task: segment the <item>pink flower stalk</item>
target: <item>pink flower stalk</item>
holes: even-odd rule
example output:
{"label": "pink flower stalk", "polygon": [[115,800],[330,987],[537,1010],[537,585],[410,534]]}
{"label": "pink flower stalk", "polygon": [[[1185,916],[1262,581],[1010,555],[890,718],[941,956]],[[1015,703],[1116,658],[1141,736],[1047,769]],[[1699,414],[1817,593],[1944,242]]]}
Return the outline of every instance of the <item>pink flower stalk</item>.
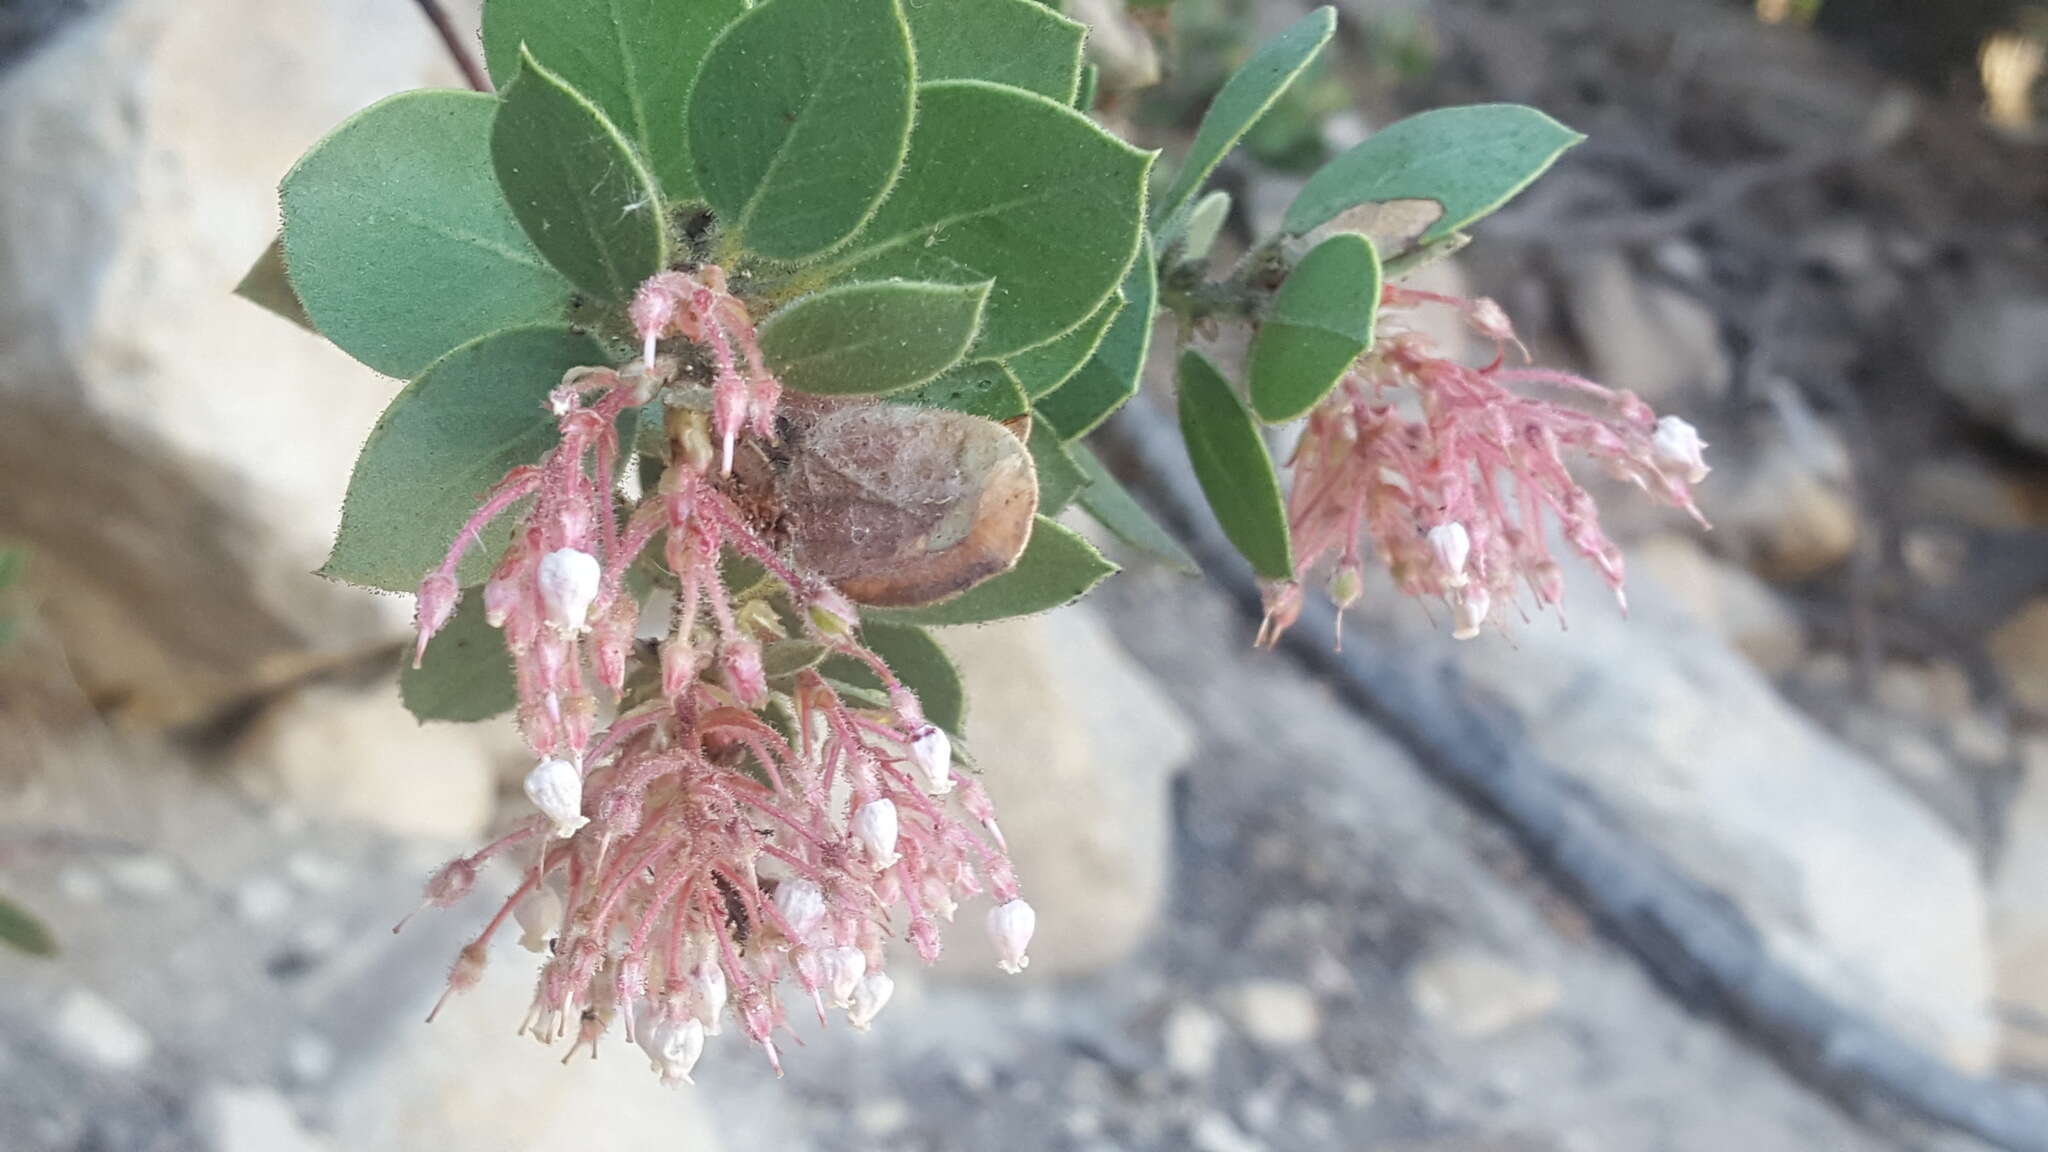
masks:
{"label": "pink flower stalk", "polygon": [[771,439],[782,386],[767,369],[745,304],[728,292],[724,271],[715,265],[705,265],[695,275],[679,271],[662,272],[642,283],[629,309],[629,318],[642,341],[645,368],[652,372],[660,339],[678,335],[709,350],[713,359],[714,381],[712,389],[713,427],[723,446],[721,472],[729,474],[737,435],[744,428],[765,439]]}
{"label": "pink flower stalk", "polygon": [[[569,1053],[594,1046],[616,1020],[666,1083],[688,1082],[704,1043],[730,1019],[780,1067],[775,1034],[788,1025],[787,989],[824,1017],[835,1007],[864,1030],[892,994],[885,943],[905,935],[929,964],[957,901],[988,890],[1001,911],[990,925],[1006,970],[1022,969],[1034,916],[1023,900],[987,794],[953,768],[950,743],[883,661],[859,642],[857,609],[835,587],[789,563],[725,488],[701,444],[702,416],[683,408],[671,413],[676,453],[657,488],[622,516],[616,508],[616,417],[672,380],[660,362],[652,369],[579,369],[550,397],[560,441],[538,464],[517,468],[496,486],[421,589],[420,651],[454,611],[457,567],[491,518],[532,500],[483,591],[488,620],[502,630],[518,683],[520,728],[537,761],[525,788],[538,812],[506,836],[444,868],[427,886],[427,904],[449,906],[471,891],[480,865],[500,854],[524,855],[524,877],[452,969],[450,994],[476,983],[495,933],[510,922],[544,960],[524,1029],[545,1043],[572,1036]],[[765,434],[756,419],[778,392],[759,361],[747,315],[710,267],[696,277],[666,272],[642,286],[631,316],[644,335],[681,334],[713,351],[713,421],[733,367],[730,344],[745,349],[749,422],[717,426],[724,439]],[[881,697],[853,699],[813,668],[771,690],[762,652],[783,626],[761,588],[729,588],[718,563],[728,549],[760,564],[815,642],[870,669],[886,688]],[[640,610],[624,579],[637,562],[672,587],[672,611],[658,656],[635,647]]]}
{"label": "pink flower stalk", "polygon": [[[1566,543],[1593,564],[1622,601],[1624,558],[1600,526],[1596,504],[1567,468],[1568,455],[1592,460],[1666,504],[1699,516],[1691,490],[1708,472],[1698,434],[1677,416],[1660,419],[1637,397],[1558,370],[1505,367],[1507,345],[1519,344],[1503,311],[1490,299],[1469,300],[1389,286],[1383,294],[1379,339],[1312,413],[1294,457],[1289,517],[1297,564],[1295,579],[1268,587],[1264,642],[1274,641],[1299,614],[1301,582],[1324,557],[1336,554],[1330,592],[1341,608],[1359,595],[1367,539],[1408,594],[1443,600],[1458,638],[1472,637],[1526,586],[1538,608],[1559,604],[1564,582],[1547,540],[1547,521],[1555,521]],[[1493,362],[1477,369],[1442,356],[1424,336],[1401,323],[1404,315],[1424,306],[1453,307],[1496,346]],[[1547,389],[1555,399],[1526,394],[1527,389]]]}

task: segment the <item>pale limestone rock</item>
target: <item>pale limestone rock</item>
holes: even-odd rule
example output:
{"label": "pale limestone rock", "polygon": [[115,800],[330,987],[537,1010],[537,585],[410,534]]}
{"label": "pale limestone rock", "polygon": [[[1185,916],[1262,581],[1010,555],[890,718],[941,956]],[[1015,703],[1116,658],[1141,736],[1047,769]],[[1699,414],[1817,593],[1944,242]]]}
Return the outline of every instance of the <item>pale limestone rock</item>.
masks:
{"label": "pale limestone rock", "polygon": [[1162,1043],[1168,1069],[1178,1076],[1191,1081],[1205,1080],[1213,1073],[1218,1053],[1226,1037],[1224,1025],[1215,1014],[1194,1003],[1182,1003],[1174,1006],[1166,1018],[1162,1031]]}
{"label": "pale limestone rock", "polygon": [[1646,575],[1705,626],[1725,638],[1767,675],[1780,676],[1794,669],[1806,651],[1806,629],[1803,619],[1764,582],[1751,573],[1713,558],[1690,536],[1676,533],[1657,536],[1630,549],[1630,577]]}
{"label": "pale limestone rock", "polygon": [[2036,736],[2021,750],[2025,773],[2020,788],[2007,807],[2004,857],[1998,862],[1993,882],[1992,921],[1996,963],[1996,994],[2003,1028],[2000,1040],[2000,1061],[2032,1075],[2048,1075],[2048,737]]}
{"label": "pale limestone rock", "polygon": [[1527,970],[1493,954],[1472,948],[1460,948],[1424,959],[1409,975],[1409,996],[1423,1016],[1455,1036],[1467,1039],[1484,1039],[1546,1016],[1557,1006],[1563,992],[1557,978],[1545,972]]}
{"label": "pale limestone rock", "polygon": [[1844,561],[1856,546],[1861,530],[1857,509],[1849,498],[1850,460],[1845,442],[1786,384],[1768,390],[1778,419],[1758,430],[1757,444],[1747,456],[1717,453],[1711,446],[1707,456],[1717,471],[1698,491],[1699,506],[1714,527],[1717,540],[1770,580],[1794,580],[1814,576]]}
{"label": "pale limestone rock", "polygon": [[2031,601],[1995,632],[1990,639],[1990,654],[1999,675],[2015,703],[2033,712],[2048,713],[2048,596]]}
{"label": "pale limestone rock", "polygon": [[[966,741],[992,798],[1027,898],[1038,914],[1026,980],[1093,971],[1130,955],[1158,921],[1166,880],[1168,779],[1192,749],[1185,719],[1111,639],[1094,611],[1084,605],[1029,619],[945,631],[940,637],[963,672],[971,705]],[[958,925],[947,934],[943,973],[998,977],[993,949],[980,928],[985,909],[975,902],[961,908]]]}
{"label": "pale limestone rock", "polygon": [[1603,249],[1586,257],[1569,276],[1569,307],[1573,322],[1587,348],[1590,375],[1608,386],[1633,390],[1654,406],[1667,406],[1686,398],[1725,393],[1732,374],[1714,312],[1698,298],[1673,287],[1640,277],[1620,250]]}
{"label": "pale limestone rock", "polygon": [[97,994],[84,988],[72,988],[64,994],[54,1010],[51,1026],[58,1047],[74,1057],[111,1072],[132,1073],[140,1069],[151,1057],[154,1047],[151,1037],[136,1021],[120,1008]]}
{"label": "pale limestone rock", "polygon": [[[562,1064],[562,1043],[546,1048],[513,1033],[532,999],[533,957],[515,947],[497,950],[478,987],[450,1000],[431,1025],[401,1026],[387,1050],[362,1063],[336,1087],[336,1146],[397,1152],[446,1152],[457,1149],[488,1149],[494,1152],[554,1152],[561,1149],[662,1149],[666,1152],[715,1152],[718,1146],[702,1087],[663,1088],[643,1054],[615,1029],[601,1040],[598,1060],[584,1056]],[[706,1051],[705,1061],[759,1059],[758,1052],[733,1028]],[[417,1017],[423,1017],[439,989],[416,989]]]}
{"label": "pale limestone rock", "polygon": [[1254,1043],[1273,1048],[1290,1048],[1304,1046],[1314,1041],[1321,1031],[1321,1014],[1313,993],[1307,986],[1281,980],[1253,980],[1240,985],[1230,994],[1229,1007],[1238,1026]]}
{"label": "pale limestone rock", "polygon": [[495,804],[495,781],[503,763],[523,757],[506,722],[465,725],[418,722],[406,711],[389,681],[358,688],[318,685],[298,690],[263,713],[233,752],[232,764],[254,787],[319,820],[364,823],[403,837],[457,843],[475,840],[485,829]]}
{"label": "pale limestone rock", "polygon": [[[1725,894],[1760,931],[1766,948],[1812,981],[1967,1070],[1987,1068],[1994,1048],[1986,899],[1970,845],[1900,785],[1790,707],[1755,670],[1646,583],[1624,621],[1583,564],[1567,562],[1569,631],[1545,615],[1517,628],[1511,643],[1495,635],[1455,647],[1455,657],[1479,693],[1520,720],[1533,751],[1597,796],[1607,811],[1701,883]],[[1378,623],[1395,635],[1414,635],[1421,626],[1386,592],[1366,596]]]}
{"label": "pale limestone rock", "polygon": [[308,576],[324,559],[354,454],[396,387],[322,342],[229,293],[277,228],[276,184],[300,153],[350,113],[397,89],[456,82],[432,32],[411,7],[330,0],[283,4],[238,0],[132,0],[74,24],[0,83],[0,326],[0,532],[32,545],[50,617],[89,696],[144,723],[201,719],[237,698],[399,633],[408,608],[402,600],[377,600]]}
{"label": "pale limestone rock", "polygon": [[324,1152],[332,1146],[304,1128],[288,1102],[272,1088],[249,1085],[219,1085],[209,1091],[200,1104],[211,1135],[215,1152]]}

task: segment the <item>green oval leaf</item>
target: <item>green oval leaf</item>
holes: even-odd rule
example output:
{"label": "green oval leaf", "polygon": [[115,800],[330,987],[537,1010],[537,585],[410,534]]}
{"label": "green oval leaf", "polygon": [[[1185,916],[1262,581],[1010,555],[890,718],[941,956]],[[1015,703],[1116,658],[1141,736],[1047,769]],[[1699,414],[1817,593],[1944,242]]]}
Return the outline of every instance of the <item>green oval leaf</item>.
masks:
{"label": "green oval leaf", "polygon": [[1029,544],[1012,569],[939,604],[907,609],[865,609],[864,618],[892,623],[931,626],[972,624],[1038,613],[1069,604],[1118,569],[1078,534],[1041,515],[1036,519]]}
{"label": "green oval leaf", "polygon": [[1013,374],[1001,361],[975,361],[958,365],[923,387],[889,397],[893,402],[962,412],[998,422],[1009,420],[1030,411],[1029,402]]}
{"label": "green oval leaf", "polygon": [[1187,575],[1199,575],[1199,569],[1194,559],[1174,536],[1156,520],[1102,464],[1099,458],[1084,445],[1070,444],[1069,454],[1089,480],[1079,495],[1079,503],[1096,521],[1130,546],[1165,563],[1174,570]]}
{"label": "green oval leaf", "polygon": [[1050,394],[1071,378],[1097,349],[1125,302],[1120,289],[1106,299],[1100,308],[1078,327],[1055,340],[1010,357],[1007,363],[1029,396],[1034,399]]}
{"label": "green oval leaf", "polygon": [[919,81],[975,79],[1008,85],[1072,104],[1079,86],[1086,26],[1063,16],[1034,0],[929,0],[904,6],[915,48]]}
{"label": "green oval leaf", "polygon": [[1250,393],[1253,410],[1267,423],[1280,423],[1306,414],[1335,386],[1359,355],[1372,343],[1381,287],[1380,265],[1372,243],[1364,236],[1347,233],[1331,236],[1308,253],[1287,276],[1253,342],[1250,361]]}
{"label": "green oval leaf", "polygon": [[1273,463],[1254,421],[1223,376],[1201,353],[1191,349],[1182,354],[1179,375],[1179,414],[1182,431],[1199,483],[1224,532],[1260,577],[1271,580],[1293,578],[1293,558],[1285,509]]}
{"label": "green oval leaf", "polygon": [[703,56],[720,31],[747,10],[743,0],[487,0],[482,17],[483,46],[490,74],[501,88],[510,85],[517,74],[522,43],[599,108],[635,148],[666,195],[674,201],[693,199],[698,193],[684,114]]}
{"label": "green oval leaf", "polygon": [[512,664],[501,633],[486,621],[481,587],[465,588],[454,616],[430,643],[418,668],[414,668],[408,651],[399,679],[401,700],[418,721],[474,722],[494,718],[517,706],[517,690]]}
{"label": "green oval leaf", "polygon": [[1137,393],[1151,344],[1157,300],[1157,276],[1151,245],[1146,240],[1121,289],[1128,303],[1118,315],[1096,351],[1067,382],[1035,404],[1040,417],[1049,421],[1064,439],[1071,440],[1087,434]]}
{"label": "green oval leaf", "polygon": [[1039,493],[1038,509],[1041,515],[1056,516],[1070,504],[1088,485],[1089,479],[1069,453],[1056,432],[1046,421],[1033,419],[1026,445],[1033,458]]}
{"label": "green oval leaf", "polygon": [[810,640],[791,638],[772,642],[764,648],[762,656],[764,674],[768,680],[781,680],[818,665],[825,660],[828,650],[822,645]]}
{"label": "green oval leaf", "polygon": [[1208,108],[1172,185],[1153,210],[1153,218],[1158,221],[1157,234],[1162,243],[1180,234],[1187,221],[1184,212],[1191,199],[1223,159],[1310,65],[1334,33],[1336,18],[1333,8],[1321,7],[1308,14],[1259,49],[1230,77]]}
{"label": "green oval leaf", "polygon": [[584,96],[523,50],[521,71],[504,93],[491,129],[491,156],[500,185],[529,238],[556,268],[584,291],[607,301],[626,302],[643,280],[664,269],[669,258],[664,210],[650,175],[616,127]]}
{"label": "green oval leaf", "polygon": [[[956,737],[963,737],[966,714],[966,691],[955,664],[937,641],[921,628],[878,621],[863,622],[860,632],[861,642],[883,660],[893,674],[916,695],[926,718]],[[832,656],[820,670],[828,679],[878,693],[884,691],[880,680],[864,663],[845,656]]]}
{"label": "green oval leaf", "polygon": [[705,56],[688,112],[688,135],[700,190],[719,215],[725,242],[773,260],[800,261],[828,252],[858,230],[886,195],[903,164],[911,128],[915,75],[908,29],[895,0],[768,0],[731,25]]}
{"label": "green oval leaf", "polygon": [[855,395],[893,392],[930,381],[957,363],[973,342],[989,290],[989,284],[958,285],[899,281],[846,284],[805,297],[779,310],[761,326],[759,337],[764,356],[782,384],[797,391],[822,395]]}
{"label": "green oval leaf", "polygon": [[1329,162],[1311,177],[1286,212],[1285,229],[1293,234],[1307,233],[1359,205],[1410,199],[1432,200],[1442,205],[1444,213],[1418,239],[1425,244],[1443,238],[1497,209],[1547,169],[1562,152],[1585,138],[1537,110],[1519,105],[1493,104],[1436,109],[1404,119],[1375,134]]}
{"label": "green oval leaf", "polygon": [[57,950],[56,941],[42,921],[10,900],[0,896],[0,943],[27,955],[45,957],[54,955]]}
{"label": "green oval leaf", "polygon": [[901,277],[962,283],[994,280],[977,350],[984,359],[1006,357],[1056,338],[1085,321],[1108,298],[1131,264],[1141,235],[1145,181],[1152,157],[1113,137],[1070,108],[1031,93],[978,81],[946,81],[919,86],[920,107],[908,157],[897,187],[836,267],[861,278]]}
{"label": "green oval leaf", "polygon": [[[561,327],[537,327],[496,332],[452,351],[399,393],[372,431],[351,476],[335,547],[320,574],[339,580],[394,592],[412,593],[425,574],[441,562],[451,542],[486,494],[513,467],[538,461],[555,442],[556,429],[544,411],[546,397],[570,368],[608,362],[602,350],[589,336]],[[463,585],[480,583],[510,536],[509,523],[501,517],[466,558],[459,575]]]}
{"label": "green oval leaf", "polygon": [[491,172],[490,129],[496,101],[485,94],[422,90],[389,97],[350,118],[302,157],[282,182],[283,244],[290,281],[314,326],[341,349],[379,373],[409,379],[457,345],[508,326],[568,320],[573,287],[530,244]]}

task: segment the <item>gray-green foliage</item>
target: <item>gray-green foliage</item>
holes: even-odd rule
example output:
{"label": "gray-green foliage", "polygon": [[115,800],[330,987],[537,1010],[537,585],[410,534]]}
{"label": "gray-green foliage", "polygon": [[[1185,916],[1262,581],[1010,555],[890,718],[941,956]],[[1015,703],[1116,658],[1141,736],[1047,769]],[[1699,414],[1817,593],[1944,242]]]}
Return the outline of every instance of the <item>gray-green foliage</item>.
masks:
{"label": "gray-green foliage", "polygon": [[[556,436],[542,400],[571,367],[622,363],[633,354],[625,304],[650,274],[717,262],[752,313],[770,369],[792,391],[967,412],[1028,434],[1044,514],[1076,501],[1126,541],[1187,567],[1172,539],[1078,442],[1139,392],[1161,303],[1182,308],[1229,211],[1229,198],[1203,184],[1326,49],[1336,17],[1320,8],[1253,53],[1219,91],[1156,204],[1145,202],[1153,157],[1117,139],[1083,113],[1095,103],[1082,26],[1030,0],[487,0],[482,40],[500,95],[429,91],[400,94],[358,113],[313,147],[282,182],[283,234],[237,291],[319,333],[376,371],[409,380],[377,425],[356,465],[327,576],[394,591],[413,590],[500,475],[541,458]],[[1531,108],[1485,106],[1424,113],[1379,132],[1314,174],[1285,217],[1289,234],[1342,229],[1369,204],[1425,221],[1385,255],[1395,276],[1524,187],[1579,137]],[[1340,234],[1302,258],[1263,308],[1246,391],[1259,416],[1280,421],[1307,412],[1372,341],[1381,267],[1367,238]],[[867,639],[958,725],[958,679],[915,624],[971,623],[1050,608],[1080,595],[1114,568],[1081,538],[1042,515],[1013,569],[938,605],[874,613]],[[1197,354],[1180,365],[1181,419],[1198,472],[1229,533],[1264,577],[1283,578],[1292,564],[1274,470],[1238,387]],[[473,591],[423,668],[405,675],[405,698],[423,718],[472,719],[503,709],[511,691]],[[507,537],[505,516],[484,531],[458,577],[474,586]],[[813,658],[815,645],[792,641],[776,665]],[[1291,261],[1303,244],[1262,247]]]}

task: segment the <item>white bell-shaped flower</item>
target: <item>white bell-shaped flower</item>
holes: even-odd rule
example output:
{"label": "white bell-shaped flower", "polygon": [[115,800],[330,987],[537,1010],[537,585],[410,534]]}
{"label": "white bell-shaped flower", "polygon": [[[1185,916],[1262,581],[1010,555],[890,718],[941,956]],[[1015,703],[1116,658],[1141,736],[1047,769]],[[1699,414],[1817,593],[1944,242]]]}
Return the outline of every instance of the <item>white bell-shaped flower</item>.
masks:
{"label": "white bell-shaped flower", "polygon": [[879,870],[892,866],[899,859],[896,847],[899,836],[899,815],[894,801],[882,796],[865,804],[855,811],[851,824],[851,831],[862,846],[870,862]]}
{"label": "white bell-shaped flower", "polygon": [[945,795],[954,788],[951,774],[952,752],[950,740],[944,731],[935,725],[927,724],[912,737],[909,748],[910,756],[922,788],[931,795]]}
{"label": "white bell-shaped flower", "polygon": [[571,837],[590,821],[581,814],[582,798],[582,777],[575,765],[565,759],[551,758],[543,761],[528,774],[524,782],[524,791],[531,802],[554,823],[554,836],[565,839]]}
{"label": "white bell-shaped flower", "polygon": [[578,549],[564,548],[549,553],[541,558],[536,571],[536,583],[549,624],[565,632],[579,632],[585,629],[589,610],[599,592],[602,576],[601,566],[594,556]]}
{"label": "white bell-shaped flower", "polygon": [[819,961],[824,983],[835,1006],[843,1008],[851,1007],[854,996],[866,972],[867,964],[865,955],[859,948],[841,945],[825,949],[819,953]]}
{"label": "white bell-shaped flower", "polygon": [[1035,910],[1023,899],[1017,897],[990,910],[987,922],[988,932],[997,952],[999,965],[1005,972],[1016,974],[1028,967],[1027,947],[1035,930]]}
{"label": "white bell-shaped flower", "polygon": [[857,1030],[866,1031],[875,1017],[886,1005],[893,994],[895,985],[893,980],[886,972],[877,970],[867,973],[862,977],[853,993],[848,1014],[850,1025]]}

